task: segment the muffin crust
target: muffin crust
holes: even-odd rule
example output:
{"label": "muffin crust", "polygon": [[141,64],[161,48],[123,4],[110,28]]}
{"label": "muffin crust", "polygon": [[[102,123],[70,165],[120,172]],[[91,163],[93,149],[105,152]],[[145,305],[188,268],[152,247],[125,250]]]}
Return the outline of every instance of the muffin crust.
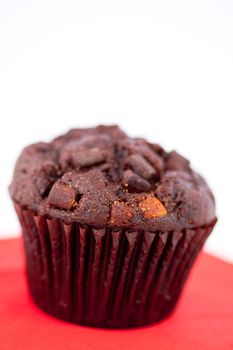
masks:
{"label": "muffin crust", "polygon": [[18,159],[10,189],[11,196],[14,201],[27,209],[31,209],[39,215],[46,215],[50,218],[56,218],[61,219],[68,223],[76,222],[100,227],[107,226],[141,230],[158,231],[179,230],[207,225],[215,220],[215,203],[213,195],[203,178],[191,169],[189,162],[175,151],[167,152],[157,144],[152,144],[141,138],[130,138],[116,126],[99,126],[95,128],[83,129],[73,129],[49,143],[40,142],[25,148]]}

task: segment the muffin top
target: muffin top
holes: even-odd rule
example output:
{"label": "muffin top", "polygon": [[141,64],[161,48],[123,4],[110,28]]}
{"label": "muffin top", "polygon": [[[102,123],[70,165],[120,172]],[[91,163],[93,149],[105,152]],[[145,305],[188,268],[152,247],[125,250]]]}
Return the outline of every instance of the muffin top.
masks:
{"label": "muffin top", "polygon": [[215,220],[215,203],[213,195],[203,178],[192,170],[188,161],[183,157],[174,151],[168,153],[159,145],[148,142],[141,138],[130,138],[120,129],[116,126],[99,126],[95,128],[81,129],[74,129],[48,143],[41,142],[26,147],[21,154],[16,164],[10,189],[10,193],[14,201],[25,208],[33,210],[38,215],[46,215],[50,218],[60,218],[68,224],[75,221],[84,224],[100,227],[106,226],[157,231],[177,230],[205,225]]}

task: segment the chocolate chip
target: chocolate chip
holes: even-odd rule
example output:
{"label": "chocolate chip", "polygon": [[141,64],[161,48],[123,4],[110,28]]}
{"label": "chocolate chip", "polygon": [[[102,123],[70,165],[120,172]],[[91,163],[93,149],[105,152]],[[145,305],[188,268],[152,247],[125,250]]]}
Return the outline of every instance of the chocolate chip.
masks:
{"label": "chocolate chip", "polygon": [[88,167],[97,164],[102,163],[105,159],[103,152],[98,148],[90,148],[92,149],[81,150],[77,152],[72,155],[72,163],[77,167]]}
{"label": "chocolate chip", "polygon": [[126,159],[126,163],[139,175],[143,177],[145,179],[149,180],[153,179],[156,175],[156,171],[152,166],[145,158],[138,154],[133,154]]}
{"label": "chocolate chip", "polygon": [[126,170],[123,175],[123,187],[124,185],[127,189],[128,187],[129,192],[147,192],[151,190],[151,186],[149,182],[145,180],[141,177],[132,171],[130,170]]}
{"label": "chocolate chip", "polygon": [[49,194],[47,202],[49,206],[56,207],[62,209],[66,209],[68,210],[75,206],[76,206],[76,193],[74,189],[70,186],[61,182],[62,181],[57,181],[53,186]]}
{"label": "chocolate chip", "polygon": [[162,173],[164,169],[164,164],[162,152],[160,155],[159,151],[163,152],[163,149],[157,145],[149,144],[144,140],[142,139],[131,139],[126,141],[122,142],[125,149],[131,151],[132,154],[137,154],[144,158],[156,171],[157,172],[156,177],[159,177]]}
{"label": "chocolate chip", "polygon": [[162,157],[157,154],[153,152],[148,152],[144,154],[143,155],[157,171],[161,174],[163,172],[164,168],[164,161]]}
{"label": "chocolate chip", "polygon": [[178,152],[173,151],[169,153],[166,163],[166,170],[182,170],[186,171],[190,169],[189,162],[189,161],[177,153]]}

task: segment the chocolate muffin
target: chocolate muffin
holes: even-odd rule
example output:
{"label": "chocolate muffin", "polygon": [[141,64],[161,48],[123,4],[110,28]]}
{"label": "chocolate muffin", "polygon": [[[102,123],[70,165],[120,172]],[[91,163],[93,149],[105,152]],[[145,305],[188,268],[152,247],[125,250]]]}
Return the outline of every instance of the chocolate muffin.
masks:
{"label": "chocolate muffin", "polygon": [[197,255],[216,222],[214,197],[203,178],[192,170],[188,161],[174,151],[167,152],[157,144],[150,143],[141,138],[130,138],[116,126],[99,126],[95,128],[72,130],[49,143],[36,143],[24,149],[17,162],[10,191],[22,227],[26,259],[27,278],[31,295],[37,305],[48,313],[62,319],[76,323],[101,327],[118,328],[140,326],[161,320],[171,312],[176,304],[190,269]]}

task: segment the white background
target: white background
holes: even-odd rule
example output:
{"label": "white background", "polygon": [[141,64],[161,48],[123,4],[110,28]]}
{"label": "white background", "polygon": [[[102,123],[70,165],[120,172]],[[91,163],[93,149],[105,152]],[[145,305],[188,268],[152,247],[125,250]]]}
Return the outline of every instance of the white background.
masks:
{"label": "white background", "polygon": [[14,163],[21,149],[27,144],[40,140],[48,140],[71,127],[87,126],[102,123],[118,123],[133,136],[144,136],[155,142],[159,142],[168,150],[175,148],[191,160],[194,168],[205,176],[216,196],[219,222],[206,246],[207,250],[218,255],[233,260],[233,132],[231,123],[233,115],[233,0],[227,0],[182,0],[140,1],[134,0],[64,1],[54,0],[32,1],[0,0],[0,219],[0,237],[16,236],[21,232],[8,195],[7,187],[10,182]]}

